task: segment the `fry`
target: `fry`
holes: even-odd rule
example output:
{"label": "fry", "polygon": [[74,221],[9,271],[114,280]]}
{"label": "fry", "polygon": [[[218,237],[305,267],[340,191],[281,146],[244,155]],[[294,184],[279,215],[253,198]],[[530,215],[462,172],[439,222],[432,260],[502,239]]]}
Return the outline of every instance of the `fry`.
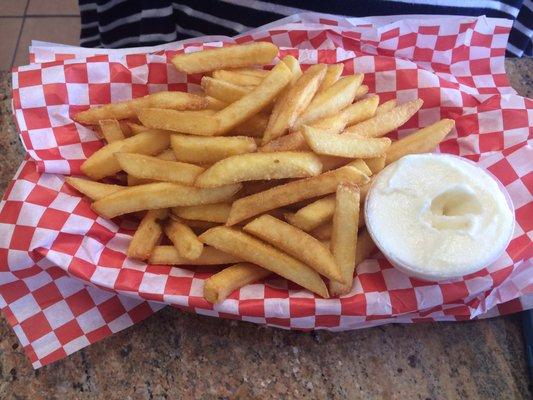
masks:
{"label": "fry", "polygon": [[130,175],[127,175],[127,186],[134,186],[141,185],[155,182],[157,182],[151,179],[146,179],[138,178],[134,176]]}
{"label": "fry", "polygon": [[336,64],[328,65],[326,74],[317,92],[318,95],[333,85],[339,79],[342,74],[344,68],[344,64],[340,63]]}
{"label": "fry", "polygon": [[216,203],[228,200],[242,187],[237,184],[214,188],[206,189],[191,187],[175,183],[159,182],[136,186],[129,187],[121,191],[105,197],[93,203],[92,208],[100,215],[110,219],[120,215],[136,211],[184,206]]}
{"label": "fry", "polygon": [[385,166],[386,155],[385,157],[385,155],[377,157],[365,159],[365,162],[370,170],[372,175],[374,175],[381,171]]}
{"label": "fry", "polygon": [[142,219],[129,245],[127,252],[127,256],[135,259],[144,260],[149,258],[154,248],[158,243],[161,238],[162,233],[162,229],[157,220],[161,220],[166,218],[168,212],[167,209],[162,209],[158,210],[149,210]]}
{"label": "fry", "polygon": [[115,193],[124,189],[124,186],[110,184],[106,184],[92,181],[80,178],[72,177],[66,177],[65,182],[92,200],[98,200],[111,194]]}
{"label": "fry", "polygon": [[234,263],[244,261],[236,257],[223,252],[211,247],[204,246],[203,250],[200,256],[193,260],[182,257],[174,246],[155,246],[149,259],[149,264],[160,265],[179,265],[202,266],[215,266]]}
{"label": "fry", "polygon": [[321,296],[327,299],[328,295],[326,286],[316,271],[290,256],[278,250],[273,247],[258,240],[247,234],[232,228],[220,226],[212,228],[201,235],[200,240],[207,244],[247,261],[258,265],[280,275]]}
{"label": "fry", "polygon": [[205,98],[207,102],[208,103],[206,108],[210,110],[214,110],[216,111],[220,110],[224,108],[229,104],[226,102],[210,96],[205,96]]}
{"label": "fry", "polygon": [[307,107],[310,103],[325,75],[327,68],[325,64],[318,64],[310,67],[276,102],[263,137],[263,145],[274,139],[285,134],[290,127],[294,124],[297,118]]}
{"label": "fry", "polygon": [[179,222],[181,222],[185,224],[191,228],[194,228],[195,232],[198,230],[202,232],[215,226],[216,226],[220,225],[217,223],[205,221],[189,219],[184,219],[179,217],[175,215],[173,210],[177,209],[175,207],[171,209],[172,213],[170,214],[170,218]]}
{"label": "fry", "polygon": [[403,104],[396,107],[389,112],[383,114],[379,114],[370,119],[349,127],[345,132],[345,134],[356,135],[371,138],[381,137],[398,128],[408,121],[421,107],[423,102],[420,98]]}
{"label": "fry", "polygon": [[[320,119],[310,124],[314,128],[320,129],[326,132],[337,134],[343,131],[346,126],[365,120],[374,116],[379,100],[378,96],[371,96],[348,106],[336,114],[331,116]],[[278,151],[305,150],[310,150],[300,129],[299,130],[273,140],[261,147],[259,151],[267,152]]]}
{"label": "fry", "polygon": [[226,268],[207,279],[204,284],[204,298],[208,301],[213,304],[221,302],[227,298],[234,291],[242,287],[260,280],[272,274],[269,270],[263,268],[251,263],[238,263]]}
{"label": "fry", "polygon": [[335,192],[338,184],[342,182],[347,182],[362,185],[369,181],[369,178],[354,167],[347,166],[310,178],[295,181],[258,193],[236,200],[233,204],[226,225],[230,226],[246,219],[273,209],[285,206],[303,200]]}
{"label": "fry", "polygon": [[292,76],[291,79],[291,84],[295,82],[302,75],[302,71],[300,65],[298,61],[295,57],[291,55],[286,55],[281,61],[288,67],[290,71]]}
{"label": "fry", "polygon": [[365,160],[359,159],[355,159],[357,160],[352,161],[346,165],[352,166],[356,168],[363,173],[368,176],[370,176],[374,173],[372,171],[367,164]]}
{"label": "fry", "polygon": [[360,158],[365,158],[378,157],[385,154],[386,150],[390,147],[392,141],[388,138],[359,138],[352,135],[340,134],[332,134],[323,132],[309,126],[303,126],[303,132],[304,138],[311,149],[317,154],[330,155],[339,157]]}
{"label": "fry", "polygon": [[321,118],[333,115],[352,103],[355,97],[357,89],[360,85],[363,79],[363,74],[359,73],[351,76],[347,76],[340,79],[334,84],[313,99],[306,110],[298,119],[293,126],[294,130],[300,128],[305,124],[308,125]]}
{"label": "fry", "polygon": [[127,122],[127,124],[129,127],[132,133],[132,135],[135,135],[141,132],[147,131],[151,129],[151,128],[146,127],[143,125],[136,123],[131,122]]}
{"label": "fry", "polygon": [[226,103],[230,103],[238,100],[244,96],[251,91],[254,87],[244,86],[239,86],[232,83],[217,79],[212,78],[207,76],[203,76],[201,80],[201,85],[207,95]]}
{"label": "fry", "polygon": [[143,125],[153,128],[160,129],[182,133],[195,135],[208,136],[215,134],[219,127],[219,122],[215,116],[208,113],[213,113],[213,110],[193,111],[179,111],[164,109],[146,108],[139,111],[138,116]]}
{"label": "fry", "polygon": [[250,75],[245,74],[241,74],[237,72],[225,70],[217,70],[212,73],[213,78],[227,82],[235,85],[244,86],[255,86],[259,85],[264,77],[258,77]]}
{"label": "fry", "polygon": [[168,182],[172,182],[192,185],[198,176],[203,173],[204,169],[195,165],[176,161],[168,161],[154,157],[144,155],[128,153],[114,153],[122,169],[130,175],[137,178]]}
{"label": "fry", "polygon": [[113,154],[120,152],[136,153],[150,155],[159,153],[169,147],[170,143],[168,133],[162,131],[150,130],[125,139],[114,142],[103,147],[91,155],[81,166],[81,171],[86,175],[94,180],[98,180],[116,173],[121,170],[120,164]]}
{"label": "fry", "polygon": [[118,119],[135,118],[140,109],[148,107],[154,107],[166,109],[183,110],[200,110],[207,107],[207,101],[202,97],[188,92],[160,92],[127,101],[104,105],[87,110],[76,114],[73,119],[80,123],[88,125],[97,125],[99,120],[110,119]]}
{"label": "fry", "polygon": [[354,101],[362,99],[369,91],[369,87],[366,85],[362,85],[357,88],[354,98]]}
{"label": "fry", "polygon": [[231,204],[227,203],[217,203],[215,204],[211,204],[194,206],[180,207],[175,207],[171,210],[173,214],[179,217],[191,220],[197,220],[221,223],[225,223],[229,215]]}
{"label": "fry", "polygon": [[433,151],[437,146],[447,135],[453,129],[455,122],[450,119],[443,119],[435,123],[419,130],[393,143],[387,151],[386,158],[386,163],[387,165],[397,160],[405,155],[410,154],[424,153]]}
{"label": "fry", "polygon": [[193,260],[199,258],[203,250],[203,244],[192,230],[192,229],[185,224],[170,218],[164,228],[165,233],[172,242],[174,246],[178,251],[178,254],[182,257]]}
{"label": "fry", "polygon": [[124,139],[125,137],[123,133],[119,122],[115,119],[104,119],[99,121],[99,125],[102,134],[105,140],[109,143],[111,143],[115,141]]}
{"label": "fry", "polygon": [[231,70],[234,72],[245,75],[253,76],[261,78],[263,78],[268,74],[268,70],[252,68],[238,68]]}
{"label": "fry", "polygon": [[322,170],[322,165],[317,156],[309,152],[278,152],[274,153],[251,153],[232,156],[219,161],[209,168],[196,179],[195,185],[199,187],[214,187],[244,181],[272,179],[295,178],[314,176],[320,174]]}
{"label": "fry", "polygon": [[237,136],[249,136],[258,138],[262,137],[268,123],[268,115],[261,113],[253,116],[239,125],[232,129],[231,134]]}
{"label": "fry", "polygon": [[237,197],[241,198],[244,197],[267,190],[280,185],[286,183],[290,180],[288,178],[283,180],[263,180],[244,182],[242,190],[238,191]]}
{"label": "fry", "polygon": [[167,149],[165,150],[155,157],[161,160],[172,161],[177,161],[173,151],[172,149]]}
{"label": "fry", "polygon": [[240,99],[232,103],[215,115],[220,124],[218,134],[224,134],[261,111],[278,95],[289,82],[291,78],[291,72],[285,63],[281,62],[276,65],[256,88]]}
{"label": "fry", "polygon": [[324,241],[329,240],[331,239],[332,225],[331,223],[327,223],[318,227],[311,232],[311,234],[319,240]]}
{"label": "fry", "polygon": [[314,202],[302,208],[295,213],[286,216],[287,220],[293,225],[305,231],[310,232],[332,219],[335,207],[335,195],[330,195]]}
{"label": "fry", "polygon": [[287,223],[268,215],[264,215],[255,219],[243,227],[244,231],[251,234],[281,250],[312,268],[319,273],[332,280],[344,282],[339,269],[335,262],[331,253],[322,243],[303,231]]}
{"label": "fry", "polygon": [[376,246],[367,230],[363,228],[359,233],[357,237],[357,246],[355,260],[355,266],[357,266],[368,258],[375,250]]}
{"label": "fry", "polygon": [[376,115],[384,114],[391,111],[397,106],[397,103],[395,99],[391,99],[378,106],[377,110],[376,111]]}
{"label": "fry", "polygon": [[229,46],[221,48],[205,50],[193,53],[183,54],[174,56],[171,61],[177,70],[189,74],[207,72],[220,69],[250,67],[256,65],[263,65],[271,63],[278,53],[278,48],[271,43],[265,42],[255,42],[250,44]]}
{"label": "fry", "polygon": [[121,131],[124,137],[129,137],[133,135],[133,133],[130,128],[129,123],[133,122],[134,124],[133,120],[119,120],[118,123]]}
{"label": "fry", "polygon": [[199,163],[213,163],[231,156],[246,153],[254,152],[257,147],[253,138],[244,136],[228,137],[201,137],[175,134],[171,136],[170,141],[173,150],[177,160],[186,162]]}
{"label": "fry", "polygon": [[329,288],[331,293],[337,296],[347,294],[351,289],[355,264],[357,241],[357,234],[359,215],[359,210],[360,200],[358,187],[351,185],[340,184],[337,189],[335,211],[333,217],[332,233],[330,246],[335,260],[341,271],[344,283],[329,281]]}

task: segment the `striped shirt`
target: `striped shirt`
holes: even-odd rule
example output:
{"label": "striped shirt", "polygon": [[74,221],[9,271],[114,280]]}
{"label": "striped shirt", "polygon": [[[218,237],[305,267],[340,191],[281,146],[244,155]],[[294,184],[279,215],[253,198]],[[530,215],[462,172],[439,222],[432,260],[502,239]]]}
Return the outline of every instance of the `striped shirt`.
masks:
{"label": "striped shirt", "polygon": [[533,16],[533,0],[478,0],[474,1],[458,0],[377,0],[369,1],[347,0],[272,0],[268,1],[252,0],[183,0],[179,1],[163,0],[79,0],[82,26],[81,33],[81,45],[85,47],[99,47],[112,48],[154,45],[204,35],[220,35],[233,36],[293,14],[310,11],[354,17],[415,14],[485,16],[511,19],[514,21],[507,48],[508,56],[532,56]]}

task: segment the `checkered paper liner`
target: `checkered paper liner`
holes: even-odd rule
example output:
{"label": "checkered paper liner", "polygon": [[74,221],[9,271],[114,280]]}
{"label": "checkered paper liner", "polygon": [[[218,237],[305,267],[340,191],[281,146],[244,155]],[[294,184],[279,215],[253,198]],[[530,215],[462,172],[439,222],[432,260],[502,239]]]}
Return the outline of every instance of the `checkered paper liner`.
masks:
{"label": "checkered paper liner", "polygon": [[533,151],[531,147],[533,119],[533,101],[517,95],[506,80],[503,59],[511,22],[498,19],[456,17],[428,19],[348,19],[312,14],[296,15],[232,39],[224,37],[224,43],[268,40],[281,47],[281,55],[292,54],[304,64],[344,62],[346,74],[365,72],[365,84],[384,101],[395,97],[400,103],[420,97],[425,101],[422,110],[391,137],[399,137],[442,118],[456,119],[456,128],[437,150],[467,157],[493,173],[509,191],[516,210],[516,227],[512,241],[502,257],[479,272],[452,283],[432,283],[410,278],[396,270],[378,253],[358,266],[351,293],[341,298],[322,299],[276,276],[241,289],[214,307],[202,298],[203,281],[212,274],[213,268],[155,266],[125,258],[125,252],[137,223],[125,217],[110,221],[97,216],[91,209],[89,201],[64,183],[64,175],[79,173],[80,163],[103,145],[92,131],[72,121],[72,115],[91,106],[124,100],[163,90],[198,91],[200,76],[179,74],[168,61],[175,54],[223,44],[201,38],[152,48],[119,50],[84,49],[47,44],[31,47],[33,64],[17,68],[13,73],[13,109],[29,157],[24,161],[0,204],[0,307],[19,338],[34,367],[45,365],[145,318],[167,304],[199,314],[235,319],[290,329],[348,330],[398,322],[454,321],[490,317],[533,308],[533,278],[531,237],[533,230]]}

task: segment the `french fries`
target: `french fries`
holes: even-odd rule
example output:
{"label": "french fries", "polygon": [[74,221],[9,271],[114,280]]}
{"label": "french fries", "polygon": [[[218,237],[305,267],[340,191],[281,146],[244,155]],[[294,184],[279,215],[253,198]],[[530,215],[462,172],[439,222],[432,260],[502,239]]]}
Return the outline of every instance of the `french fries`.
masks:
{"label": "french fries", "polygon": [[207,101],[201,96],[184,92],[179,92],[160,92],[152,94],[139,98],[127,101],[97,107],[78,113],[74,116],[74,120],[80,123],[88,125],[96,125],[100,120],[111,119],[119,119],[136,118],[138,110],[149,107],[155,107],[164,109],[183,110],[200,110],[207,107]]}
{"label": "french fries", "polygon": [[204,284],[204,298],[211,303],[215,304],[223,301],[234,291],[242,287],[260,280],[272,274],[269,270],[263,268],[251,263],[238,263],[226,268],[207,279]]}
{"label": "french fries", "polygon": [[364,261],[376,250],[376,246],[367,230],[363,229],[358,233],[357,240],[357,246],[355,260],[355,266],[357,266]]}
{"label": "french fries", "polygon": [[332,280],[339,281],[347,283],[341,275],[340,270],[328,248],[323,245],[322,243],[305,232],[291,225],[269,215],[263,215],[246,224],[243,228],[244,231],[253,235],[301,261],[322,275]]}
{"label": "french fries", "polygon": [[263,78],[268,74],[268,71],[263,69],[249,68],[237,68],[232,70],[233,72],[245,75],[248,75],[256,77]]}
{"label": "french fries", "polygon": [[200,235],[200,240],[209,245],[229,254],[260,266],[288,279],[313,292],[325,298],[329,297],[326,286],[317,272],[301,262],[269,245],[258,240],[247,234],[233,228],[220,226],[212,228]]}
{"label": "french fries", "polygon": [[115,141],[124,139],[125,137],[120,124],[117,119],[104,119],[99,121],[99,125],[102,135],[108,143],[114,142]]}
{"label": "french fries", "polygon": [[[146,126],[153,128],[193,135],[208,136],[214,135],[218,130],[220,125],[219,121],[212,110],[193,111],[179,111],[164,109],[146,108],[139,111],[138,116],[139,120]],[[204,112],[209,111],[209,113]]]}
{"label": "french fries", "polygon": [[375,117],[352,126],[345,130],[345,134],[357,135],[361,137],[375,138],[383,136],[399,127],[409,120],[421,107],[423,102],[420,98],[412,101],[402,104],[394,108],[389,112],[378,114]]}
{"label": "french fries", "polygon": [[95,212],[102,216],[110,219],[123,214],[144,210],[165,208],[216,203],[228,200],[242,187],[238,184],[229,185],[206,189],[187,186],[175,183],[163,182],[159,182],[129,187],[121,191],[105,197],[93,203],[92,207]]}
{"label": "french fries", "polygon": [[175,161],[167,161],[159,158],[139,154],[125,153],[114,153],[120,165],[121,169],[128,173],[128,174],[137,178],[168,182],[172,182],[192,185],[198,176],[204,172],[204,168],[191,164]]}
{"label": "french fries", "polygon": [[161,160],[172,161],[177,161],[177,160],[174,153],[172,149],[168,149],[166,150],[165,150],[155,157]]}
{"label": "french fries", "polygon": [[386,158],[386,163],[387,165],[408,154],[413,154],[429,152],[435,149],[437,146],[447,135],[453,129],[455,122],[450,119],[444,119],[417,131],[393,143],[387,151]]}
{"label": "french fries", "polygon": [[150,264],[159,265],[174,265],[197,266],[216,266],[235,263],[243,261],[242,259],[218,250],[212,247],[204,246],[201,255],[195,259],[188,259],[180,256],[177,249],[173,246],[164,245],[162,246],[156,246],[152,251],[149,261]]}
{"label": "french fries", "polygon": [[253,116],[257,114],[269,104],[283,89],[289,82],[291,78],[291,72],[285,63],[278,63],[265,77],[260,84],[256,87],[248,94],[219,111],[216,115],[216,119],[218,120],[220,125],[217,134],[224,134]]}
{"label": "french fries", "polygon": [[369,178],[354,167],[348,166],[319,175],[315,177],[295,181],[258,193],[236,200],[233,204],[226,225],[230,226],[246,219],[273,209],[285,206],[303,200],[335,192],[338,184],[344,182],[361,185],[369,181]]}
{"label": "french fries", "polygon": [[295,213],[294,214],[286,215],[287,220],[293,225],[305,231],[310,232],[329,221],[332,217],[335,209],[335,195],[330,195],[316,201],[302,208]]}
{"label": "french fries", "polygon": [[226,107],[227,103],[223,101],[207,95],[205,98],[208,104],[207,105],[206,109],[209,110],[213,110],[217,111],[222,109]]}
{"label": "french fries", "polygon": [[90,178],[96,180],[115,174],[121,170],[120,164],[114,155],[119,152],[137,153],[141,154],[150,155],[157,154],[168,148],[170,143],[168,133],[161,131],[149,130],[128,138],[111,143],[103,147],[90,156],[81,166],[81,171]]}
{"label": "french fries", "polygon": [[201,85],[207,95],[224,102],[229,103],[236,101],[243,97],[253,89],[253,87],[245,86],[239,86],[229,82],[223,80],[215,79],[207,76],[203,76],[201,81]]}
{"label": "french fries", "polygon": [[217,70],[212,73],[213,78],[227,82],[228,82],[234,85],[245,86],[256,86],[260,84],[264,76],[260,77],[255,76],[247,74],[243,74],[236,72],[228,70]]}
{"label": "french fries", "polygon": [[298,119],[293,126],[294,129],[298,129],[304,125],[308,125],[321,118],[328,116],[333,115],[347,106],[352,103],[356,95],[357,88],[360,86],[363,79],[363,74],[356,74],[351,76],[347,76],[340,79],[334,84],[313,99],[304,113]]}
{"label": "french fries", "polygon": [[336,196],[336,202],[332,228],[331,242],[330,246],[335,260],[341,271],[344,283],[330,281],[329,286],[330,292],[336,296],[347,294],[351,289],[355,263],[357,243],[357,234],[359,215],[359,210],[360,200],[358,187],[353,185],[341,184],[337,187]]}
{"label": "french fries", "polygon": [[216,163],[209,168],[196,179],[195,185],[199,187],[215,187],[233,183],[256,180],[263,180],[306,177],[318,175],[322,170],[322,164],[316,155],[308,152],[293,152],[259,153],[256,152],[228,157]]}
{"label": "french fries", "polygon": [[[371,174],[374,175],[381,171],[385,166],[386,159],[386,155],[376,157],[364,159],[366,164],[370,170]],[[390,146],[388,150],[386,151],[390,150]]]}
{"label": "french fries", "polygon": [[141,132],[146,131],[151,129],[142,125],[137,123],[131,122],[127,122],[127,124],[133,136]]}
{"label": "french fries", "polygon": [[317,92],[319,94],[333,85],[339,79],[342,74],[344,67],[345,66],[341,63],[336,64],[328,65],[326,74]]}
{"label": "french fries", "polygon": [[378,107],[376,111],[376,115],[384,114],[391,111],[397,106],[397,103],[395,99],[390,99],[392,100],[387,101],[380,105]]}
{"label": "french fries", "polygon": [[292,127],[298,117],[308,106],[315,94],[326,73],[327,67],[323,64],[317,64],[309,68],[276,102],[263,137],[263,145],[274,139],[283,135],[288,129]]}
{"label": "french fries", "polygon": [[315,153],[340,157],[357,158],[367,158],[378,157],[384,155],[386,151],[391,144],[390,138],[359,138],[352,135],[326,133],[309,126],[303,126],[303,135],[307,143]]}
{"label": "french fries", "polygon": [[253,138],[244,136],[222,137],[205,137],[189,135],[182,135],[176,134],[171,136],[170,141],[174,153],[177,160],[185,162],[198,163],[213,163],[231,156],[246,153],[250,153],[255,151],[257,147]]}
{"label": "french fries", "polygon": [[300,65],[298,61],[294,56],[288,55],[281,60],[290,70],[292,76],[291,80],[291,84],[295,83],[298,78],[302,75],[302,71]]}
{"label": "french fries", "polygon": [[167,236],[172,242],[174,246],[178,251],[178,255],[187,259],[194,260],[200,257],[203,251],[203,244],[190,227],[183,223],[174,219],[170,218],[164,228],[164,230]]}
{"label": "french fries", "polygon": [[231,207],[231,203],[217,203],[215,204],[211,204],[194,206],[178,207],[174,207],[171,212],[176,216],[190,220],[197,220],[220,223],[225,223],[229,215]]}
{"label": "french fries", "polygon": [[231,133],[236,136],[249,136],[258,138],[262,137],[268,123],[268,116],[264,114],[260,113],[253,116],[232,129]]}
{"label": "french fries", "polygon": [[85,179],[73,177],[66,177],[65,182],[92,200],[98,200],[112,194],[122,190],[126,187],[123,186],[110,184],[106,184],[92,181]]}
{"label": "french fries", "polygon": [[249,67],[256,65],[263,65],[268,64],[275,58],[278,53],[278,48],[271,43],[265,42],[256,42],[254,43],[206,50],[199,52],[177,55],[173,57],[171,61],[178,71],[190,74],[206,72],[222,69]]}
{"label": "french fries", "polygon": [[358,87],[355,94],[354,101],[359,100],[365,97],[369,91],[369,87],[366,85],[362,85]]}
{"label": "french fries", "polygon": [[160,240],[162,235],[162,229],[158,221],[166,218],[168,211],[167,209],[161,209],[159,210],[149,210],[142,219],[131,241],[127,251],[128,257],[141,260],[145,260],[149,258],[153,250]]}

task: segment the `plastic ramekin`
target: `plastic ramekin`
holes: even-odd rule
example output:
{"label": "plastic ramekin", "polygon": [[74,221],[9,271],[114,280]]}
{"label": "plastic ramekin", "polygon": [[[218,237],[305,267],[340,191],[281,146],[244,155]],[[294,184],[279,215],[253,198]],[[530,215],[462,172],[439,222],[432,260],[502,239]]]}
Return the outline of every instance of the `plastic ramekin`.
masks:
{"label": "plastic ramekin", "polygon": [[[426,281],[437,282],[441,282],[452,281],[460,279],[464,276],[475,273],[490,265],[500,258],[507,248],[513,236],[515,225],[515,209],[510,196],[503,184],[489,171],[470,160],[462,157],[450,154],[444,154],[442,155],[454,157],[480,168],[494,180],[505,197],[508,206],[512,214],[513,220],[509,235],[507,239],[498,251],[495,251],[493,257],[478,264],[470,266],[467,271],[463,271],[464,273],[458,274],[427,271],[422,271],[401,261],[378,241],[366,212],[368,203],[373,194],[373,190],[376,179],[373,179],[365,200],[365,220],[366,228],[377,247],[394,267],[409,276]],[[386,167],[382,172],[394,166],[398,160]]]}

